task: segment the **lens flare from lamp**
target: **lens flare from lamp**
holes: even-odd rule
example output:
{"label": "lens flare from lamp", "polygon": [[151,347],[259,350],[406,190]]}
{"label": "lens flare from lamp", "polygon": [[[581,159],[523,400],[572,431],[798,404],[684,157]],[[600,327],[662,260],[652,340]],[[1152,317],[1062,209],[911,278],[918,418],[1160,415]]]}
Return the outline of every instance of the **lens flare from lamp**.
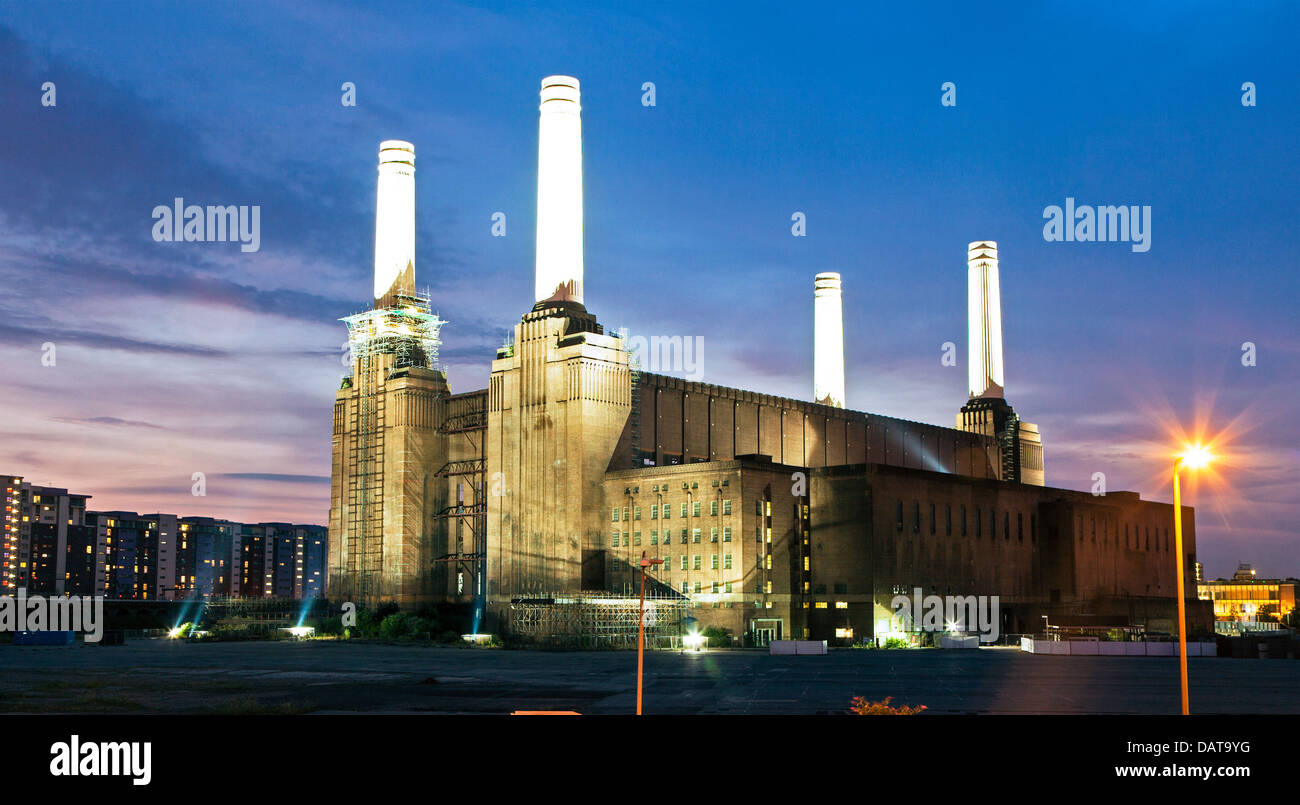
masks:
{"label": "lens flare from lamp", "polygon": [[1196,445],[1188,445],[1180,458],[1181,464],[1190,469],[1199,469],[1206,466],[1212,461],[1214,457],[1206,447],[1197,443]]}

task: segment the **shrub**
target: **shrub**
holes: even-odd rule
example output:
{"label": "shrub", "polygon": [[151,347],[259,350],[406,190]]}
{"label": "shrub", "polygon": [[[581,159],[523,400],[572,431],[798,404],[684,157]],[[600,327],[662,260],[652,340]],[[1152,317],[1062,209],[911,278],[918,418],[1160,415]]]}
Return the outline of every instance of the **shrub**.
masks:
{"label": "shrub", "polygon": [[885,640],[884,648],[890,649],[909,648],[911,644],[906,638],[890,637]]}
{"label": "shrub", "polygon": [[410,628],[412,617],[405,613],[395,612],[383,618],[379,626],[379,634],[386,639],[394,639],[405,636],[411,632]]}
{"label": "shrub", "polygon": [[701,633],[706,639],[708,647],[729,647],[732,645],[731,630],[723,627],[710,626],[705,628]]}
{"label": "shrub", "polygon": [[911,707],[900,705],[896,707],[891,705],[892,697],[886,697],[882,700],[877,702],[870,701],[863,697],[855,697],[852,701],[850,708],[853,712],[859,715],[916,715],[927,709],[926,705]]}

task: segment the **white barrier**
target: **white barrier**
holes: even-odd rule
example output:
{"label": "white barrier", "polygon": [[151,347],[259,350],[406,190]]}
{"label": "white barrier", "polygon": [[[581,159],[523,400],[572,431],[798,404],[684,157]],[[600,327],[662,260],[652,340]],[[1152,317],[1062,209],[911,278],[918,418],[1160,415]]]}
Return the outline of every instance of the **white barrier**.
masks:
{"label": "white barrier", "polygon": [[799,640],[774,640],[769,643],[769,655],[826,655],[828,651],[827,641]]}
{"label": "white barrier", "polygon": [[[1078,640],[1048,641],[1027,637],[1021,637],[1021,651],[1034,654],[1054,655],[1147,656],[1173,657],[1178,655],[1178,642],[1109,642],[1092,639]],[[1187,656],[1217,656],[1217,645],[1213,642],[1188,642],[1187,647]]]}
{"label": "white barrier", "polygon": [[942,635],[940,639],[940,647],[944,649],[979,649],[979,636],[956,636]]}

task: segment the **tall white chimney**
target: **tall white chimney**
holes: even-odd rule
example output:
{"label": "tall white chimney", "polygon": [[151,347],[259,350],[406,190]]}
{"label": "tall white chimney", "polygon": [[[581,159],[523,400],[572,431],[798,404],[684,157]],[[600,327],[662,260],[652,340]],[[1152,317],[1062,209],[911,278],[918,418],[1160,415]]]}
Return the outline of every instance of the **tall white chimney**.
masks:
{"label": "tall white chimney", "polygon": [[841,281],[839,273],[818,273],[815,278],[814,305],[814,402],[844,408],[845,402],[844,346],[842,310]]}
{"label": "tall white chimney", "polygon": [[415,212],[414,147],[410,142],[389,140],[381,142],[379,154],[375,250],[374,296],[377,303],[390,300],[391,295],[398,292],[410,294],[414,292]]}
{"label": "tall white chimney", "polygon": [[970,397],[1002,398],[1004,394],[1004,377],[998,253],[996,241],[977,241],[968,245],[968,372]]}
{"label": "tall white chimney", "polygon": [[540,94],[539,151],[535,293],[536,301],[553,300],[583,301],[583,216],[581,128],[579,83],[576,78],[556,75],[543,79]]}

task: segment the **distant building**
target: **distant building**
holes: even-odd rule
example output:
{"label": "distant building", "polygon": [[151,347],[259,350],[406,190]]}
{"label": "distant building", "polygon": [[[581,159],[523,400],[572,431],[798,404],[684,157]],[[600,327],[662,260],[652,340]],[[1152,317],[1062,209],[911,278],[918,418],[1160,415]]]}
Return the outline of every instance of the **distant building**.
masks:
{"label": "distant building", "polygon": [[1216,631],[1236,633],[1249,629],[1277,627],[1295,610],[1297,579],[1261,579],[1256,577],[1256,571],[1248,564],[1240,564],[1232,578],[1198,582],[1197,588],[1199,599],[1213,602]]}
{"label": "distant building", "polygon": [[4,539],[0,542],[0,594],[12,594],[24,587],[31,594],[53,595],[74,594],[91,594],[102,587],[103,577],[99,570],[100,552],[91,532],[85,524],[85,508],[89,495],[70,494],[67,489],[30,484],[17,474],[4,475],[5,523]]}

